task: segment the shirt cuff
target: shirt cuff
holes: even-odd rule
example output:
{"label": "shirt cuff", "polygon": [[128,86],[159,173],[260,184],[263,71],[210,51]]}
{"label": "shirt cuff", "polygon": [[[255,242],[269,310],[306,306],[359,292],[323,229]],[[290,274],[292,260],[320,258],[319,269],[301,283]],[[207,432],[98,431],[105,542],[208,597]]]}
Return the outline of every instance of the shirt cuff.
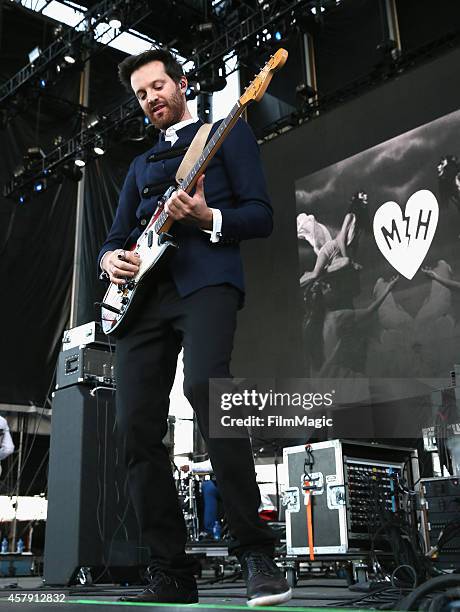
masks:
{"label": "shirt cuff", "polygon": [[211,208],[212,213],[213,217],[213,225],[212,230],[201,229],[204,232],[210,234],[210,242],[215,243],[219,242],[221,237],[222,221],[222,214],[219,209]]}
{"label": "shirt cuff", "polygon": [[102,266],[105,257],[109,254],[109,251],[106,251],[102,257],[99,263],[101,270],[104,271],[103,264]]}
{"label": "shirt cuff", "polygon": [[99,264],[101,271],[99,278],[101,280],[106,280],[106,281],[110,280],[110,278],[108,274],[104,269],[102,265],[105,257],[109,254],[109,251],[107,251],[102,257]]}

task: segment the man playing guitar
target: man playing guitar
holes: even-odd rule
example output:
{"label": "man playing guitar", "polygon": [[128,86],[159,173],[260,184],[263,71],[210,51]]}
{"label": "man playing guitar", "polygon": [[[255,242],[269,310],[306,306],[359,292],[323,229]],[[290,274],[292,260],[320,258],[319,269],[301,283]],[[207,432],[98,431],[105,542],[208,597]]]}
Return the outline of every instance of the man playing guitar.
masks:
{"label": "man playing guitar", "polygon": [[[193,562],[185,555],[186,528],[177,498],[167,450],[161,443],[166,431],[170,392],[174,378],[178,353],[184,347],[184,391],[194,410],[213,465],[233,540],[229,548],[240,560],[247,585],[249,605],[271,605],[287,601],[291,595],[288,584],[273,561],[274,534],[258,515],[260,500],[249,439],[209,437],[209,378],[230,378],[230,364],[237,314],[244,300],[244,281],[239,245],[240,240],[266,237],[272,232],[272,213],[255,138],[246,123],[239,119],[197,183],[193,196],[178,189],[165,204],[166,210],[174,222],[173,231],[179,247],[172,258],[152,278],[137,317],[117,336],[117,423],[124,440],[131,497],[141,529],[144,543],[149,546],[151,556],[150,583],[143,593],[125,601],[193,603],[198,601]],[[185,147],[189,145],[202,123],[193,119],[188,109],[185,96],[187,81],[181,67],[170,53],[162,50],[152,50],[123,60],[119,68],[121,81],[134,92],[144,113],[162,133],[153,148],[133,160],[123,186],[114,222],[99,257],[100,266],[112,283],[123,285],[139,271],[139,256],[129,250],[144,229],[156,206],[161,193],[155,193],[155,186],[170,180],[172,185]],[[173,147],[182,152],[177,157],[160,155]]]}

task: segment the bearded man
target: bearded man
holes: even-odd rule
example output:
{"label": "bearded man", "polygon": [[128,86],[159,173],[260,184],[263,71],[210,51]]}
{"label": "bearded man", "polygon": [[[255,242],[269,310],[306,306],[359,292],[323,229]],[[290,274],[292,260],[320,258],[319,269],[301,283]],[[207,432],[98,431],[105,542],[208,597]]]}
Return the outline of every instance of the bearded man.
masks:
{"label": "bearded man", "polygon": [[[117,339],[117,421],[124,438],[130,493],[140,526],[143,540],[150,550],[150,584],[142,593],[125,601],[193,603],[198,601],[193,562],[185,555],[186,527],[179,505],[167,450],[161,442],[166,433],[170,391],[174,380],[178,352],[184,348],[184,392],[192,406],[205,441],[224,504],[232,541],[228,550],[239,558],[247,585],[249,605],[270,605],[287,601],[291,595],[289,586],[273,561],[275,535],[258,516],[260,500],[249,439],[215,438],[209,435],[209,378],[230,378],[230,362],[238,309],[243,305],[244,281],[239,246],[241,240],[268,236],[272,230],[272,214],[256,142],[250,128],[239,119],[197,184],[193,196],[179,190],[164,205],[174,222],[173,231],[179,247],[171,260],[154,276],[138,316]],[[120,80],[135,94],[143,111],[153,125],[161,131],[158,144],[132,161],[122,190],[114,222],[100,253],[99,264],[112,283],[123,284],[139,271],[139,256],[130,250],[147,224],[164,190],[159,185],[172,184],[183,155],[202,123],[192,118],[186,103],[187,80],[180,65],[170,53],[163,50],[152,50],[124,60],[119,67]]]}

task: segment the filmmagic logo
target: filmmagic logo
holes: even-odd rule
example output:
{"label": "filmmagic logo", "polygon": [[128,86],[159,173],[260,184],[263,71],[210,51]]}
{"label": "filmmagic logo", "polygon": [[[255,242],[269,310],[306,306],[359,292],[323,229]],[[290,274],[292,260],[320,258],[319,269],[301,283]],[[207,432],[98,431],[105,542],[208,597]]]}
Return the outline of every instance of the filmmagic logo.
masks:
{"label": "filmmagic logo", "polygon": [[420,267],[427,253],[433,239],[437,226],[439,215],[439,207],[436,198],[430,190],[420,190],[413,194],[408,200],[403,214],[401,207],[395,202],[385,202],[375,213],[373,224],[374,235],[378,248],[390,264],[401,274],[408,279],[412,279]]}
{"label": "filmmagic logo", "polygon": [[324,416],[313,418],[303,415],[302,416],[296,415],[292,417],[287,417],[280,415],[269,415],[265,417],[250,415],[246,417],[232,417],[228,414],[221,417],[221,425],[224,427],[280,427],[278,428],[297,427],[314,428],[319,429],[325,427],[333,427],[333,419],[329,417]]}
{"label": "filmmagic logo", "polygon": [[335,390],[324,393],[300,393],[274,392],[271,390],[262,393],[252,389],[237,393],[221,393],[221,410],[229,410],[235,407],[250,407],[261,411],[268,407],[301,407],[305,410],[310,410],[314,408],[327,407],[332,406]]}

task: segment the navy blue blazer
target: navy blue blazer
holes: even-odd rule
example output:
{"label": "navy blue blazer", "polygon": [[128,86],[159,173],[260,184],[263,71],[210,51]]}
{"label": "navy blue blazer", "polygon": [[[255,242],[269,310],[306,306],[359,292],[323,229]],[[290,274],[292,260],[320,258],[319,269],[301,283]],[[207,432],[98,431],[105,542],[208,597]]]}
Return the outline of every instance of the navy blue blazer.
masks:
{"label": "navy blue blazer", "polygon": [[[244,293],[244,278],[239,246],[241,240],[268,236],[273,228],[272,213],[256,140],[248,124],[240,118],[223,143],[205,172],[204,191],[208,206],[222,210],[222,237],[218,243],[211,243],[208,234],[196,227],[176,222],[171,229],[180,245],[168,265],[179,294],[183,297],[205,286],[229,283]],[[113,224],[99,255],[98,264],[105,252],[119,248],[128,248],[135,243],[154,211],[165,188],[154,188],[169,181],[173,186],[175,175],[183,156],[154,162],[146,161],[152,154],[172,148],[169,142],[157,142],[151,149],[135,158],[131,164],[120,194],[119,203]],[[173,148],[189,145],[202,122],[198,121],[184,127],[177,132],[179,138]],[[219,121],[213,128],[211,134],[217,129]]]}

